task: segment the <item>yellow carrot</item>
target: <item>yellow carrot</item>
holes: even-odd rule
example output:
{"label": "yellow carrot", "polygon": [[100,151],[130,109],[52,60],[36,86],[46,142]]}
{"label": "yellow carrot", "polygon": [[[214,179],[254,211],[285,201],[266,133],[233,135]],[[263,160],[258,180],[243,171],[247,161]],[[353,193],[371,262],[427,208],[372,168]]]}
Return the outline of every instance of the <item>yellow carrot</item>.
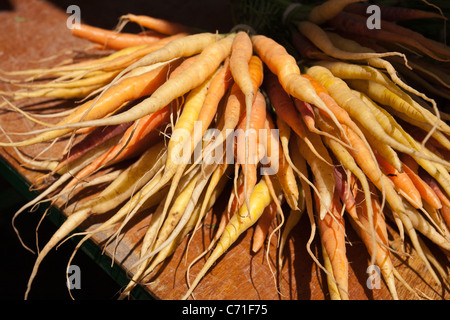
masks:
{"label": "yellow carrot", "polygon": [[270,203],[272,199],[267,185],[262,178],[256,185],[250,199],[250,210],[247,210],[247,206],[244,204],[236,214],[232,216],[222,236],[200,272],[197,275],[194,281],[187,292],[182,298],[184,300],[190,296],[209,269],[226,250],[236,241],[239,236],[256,222],[262,214],[264,210]]}

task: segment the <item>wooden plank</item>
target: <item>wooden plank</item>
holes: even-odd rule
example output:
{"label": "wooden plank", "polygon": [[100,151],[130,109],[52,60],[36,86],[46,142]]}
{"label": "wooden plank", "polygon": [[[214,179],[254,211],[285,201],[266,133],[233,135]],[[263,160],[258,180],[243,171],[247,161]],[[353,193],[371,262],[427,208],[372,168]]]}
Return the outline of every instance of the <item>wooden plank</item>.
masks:
{"label": "wooden plank", "polygon": [[[306,249],[310,234],[309,221],[305,213],[287,244],[285,264],[278,289],[275,284],[273,261],[276,257],[275,236],[270,248],[271,269],[266,259],[265,250],[255,254],[250,253],[252,230],[247,231],[243,236],[210,271],[195,291],[195,299],[281,299],[322,300],[328,298],[324,274],[312,260]],[[0,70],[24,70],[30,68],[50,66],[70,56],[60,54],[68,50],[77,50],[89,46],[87,42],[71,37],[70,32],[65,26],[67,15],[60,9],[45,1],[18,1],[12,1],[13,6],[12,10],[0,12],[0,21],[2,28],[0,35]],[[186,272],[189,263],[206,248],[211,238],[212,232],[221,208],[215,208],[212,214],[207,215],[203,228],[196,233],[188,248],[186,239],[171,258],[155,271],[146,287],[153,296],[160,299],[179,299],[187,289]],[[348,255],[350,262],[350,298],[358,300],[382,300],[391,298],[382,280],[380,289],[370,290],[366,284],[367,278],[368,256],[363,244],[350,228],[348,232]],[[151,215],[150,210],[139,215],[121,237],[117,247],[114,241],[105,249],[105,254],[115,258],[115,262],[131,273],[130,267],[137,261],[141,242]],[[412,287],[423,292],[433,299],[446,299],[450,296],[433,285],[429,274],[412,249],[407,245],[408,252],[413,256],[404,261],[395,257],[395,266]],[[42,127],[13,112],[0,112],[0,124],[6,132],[28,132]],[[41,172],[25,169],[14,152],[9,149],[0,149],[0,155],[31,184],[45,175]],[[60,141],[44,154],[48,158],[57,158],[64,148],[66,142]],[[39,155],[50,144],[47,143],[20,149],[31,156]],[[84,229],[92,228],[108,218],[108,213],[91,219],[81,227]],[[412,299],[416,298],[402,285],[398,284],[399,295],[401,299]],[[189,278],[191,282],[203,264],[204,259],[192,267]],[[101,234],[92,239],[101,247],[109,234]],[[322,256],[318,251],[317,236],[310,247],[316,256]],[[1,83],[0,90],[14,90],[13,85]],[[34,99],[19,103],[20,106],[29,105],[38,101]],[[10,135],[13,140],[24,139],[23,135]],[[70,107],[70,103],[58,105],[59,110]],[[45,103],[29,109],[46,107],[50,103]],[[5,136],[0,139],[5,142]],[[447,260],[444,256],[442,262]]]}

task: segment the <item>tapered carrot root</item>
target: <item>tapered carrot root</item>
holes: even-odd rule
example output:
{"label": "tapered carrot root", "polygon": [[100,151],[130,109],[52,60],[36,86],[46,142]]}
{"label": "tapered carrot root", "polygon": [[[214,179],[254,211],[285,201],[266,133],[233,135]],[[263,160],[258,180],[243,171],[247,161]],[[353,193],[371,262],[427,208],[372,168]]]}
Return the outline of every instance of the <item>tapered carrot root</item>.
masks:
{"label": "tapered carrot root", "polygon": [[200,272],[197,275],[194,281],[187,292],[182,298],[184,300],[190,296],[200,281],[213,264],[237,239],[240,235],[257,221],[266,207],[270,204],[271,198],[269,190],[263,178],[255,187],[254,191],[250,199],[250,210],[247,210],[245,203],[241,208],[238,213],[232,216],[222,236]]}
{"label": "tapered carrot root", "polygon": [[255,253],[259,251],[263,246],[268,233],[270,227],[273,222],[277,212],[276,202],[272,202],[264,211],[262,215],[256,224],[252,240],[253,240],[252,245],[252,251]]}
{"label": "tapered carrot root", "polygon": [[73,231],[90,216],[89,210],[83,210],[73,214],[69,216],[63,224],[47,243],[41,251],[40,251],[35,263],[27,285],[27,289],[25,293],[25,299],[27,299],[31,288],[32,283],[36,275],[41,262],[48,253],[62,240]]}
{"label": "tapered carrot root", "polygon": [[146,44],[154,43],[163,38],[163,35],[145,35],[118,33],[117,32],[104,29],[84,24],[76,24],[72,30],[72,34],[77,37],[89,40],[90,41],[99,44],[104,47],[117,50],[124,49],[124,48]]}
{"label": "tapered carrot root", "polygon": [[[372,203],[374,224],[376,231],[374,240],[372,234],[368,231],[371,227],[369,223],[367,210],[364,204],[366,199],[361,192],[357,192],[355,187],[353,195],[355,202],[359,204],[356,208],[356,216],[351,216],[350,222],[361,238],[364,242],[370,256],[375,256],[375,262],[380,269],[383,277],[394,300],[398,300],[398,296],[395,283],[394,270],[394,266],[390,257],[386,225],[384,215],[381,209],[381,206],[375,194],[372,194],[370,200]],[[375,249],[373,246],[374,241],[375,241],[376,245]]]}
{"label": "tapered carrot root", "polygon": [[312,9],[308,16],[308,20],[314,23],[319,24],[323,24],[337,15],[346,7],[354,3],[362,2],[362,0],[341,0],[335,1],[337,0],[328,0]]}
{"label": "tapered carrot root", "polygon": [[[349,263],[346,256],[345,239],[345,224],[342,215],[342,208],[339,200],[339,196],[337,192],[335,192],[333,198],[332,206],[330,209],[330,214],[327,214],[323,219],[321,218],[317,219],[317,222],[321,238],[321,242],[325,249],[332,265],[334,279],[336,282],[339,294],[341,300],[349,300],[348,289],[348,273]],[[316,205],[320,208],[321,204],[316,195]]]}
{"label": "tapered carrot root", "polygon": [[[445,16],[434,12],[402,7],[391,6],[379,5],[381,17],[381,19],[388,21],[400,21],[422,19],[439,19],[448,20]],[[346,12],[367,16],[367,9],[370,4],[364,3],[353,3],[346,6],[343,10]]]}
{"label": "tapered carrot root", "polygon": [[175,22],[169,21],[162,19],[149,16],[129,14],[120,17],[121,22],[120,25],[121,25],[126,21],[130,21],[136,23],[141,26],[160,33],[167,35],[172,35],[180,33],[193,33],[192,28]]}

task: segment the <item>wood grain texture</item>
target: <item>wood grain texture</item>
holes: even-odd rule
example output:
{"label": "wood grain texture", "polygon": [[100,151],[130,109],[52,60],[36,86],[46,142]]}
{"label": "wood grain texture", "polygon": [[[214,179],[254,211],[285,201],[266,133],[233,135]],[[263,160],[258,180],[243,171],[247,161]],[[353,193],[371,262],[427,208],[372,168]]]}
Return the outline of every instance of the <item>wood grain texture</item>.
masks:
{"label": "wood grain texture", "polygon": [[[309,220],[305,214],[292,232],[292,236],[287,243],[285,254],[285,264],[281,276],[277,275],[280,284],[277,290],[272,272],[265,257],[265,250],[253,255],[250,250],[251,246],[252,229],[244,234],[213,267],[194,292],[196,299],[232,299],[269,300],[273,299],[290,300],[323,300],[329,298],[324,274],[313,261],[306,250],[306,245],[310,236]],[[2,28],[0,35],[0,70],[22,70],[30,68],[50,66],[70,57],[70,54],[61,54],[69,50],[77,51],[88,46],[85,41],[73,38],[66,26],[66,12],[48,2],[33,0],[12,0],[9,9],[0,11],[0,24]],[[186,270],[189,263],[208,246],[220,209],[216,209],[206,217],[202,229],[198,231],[188,249],[186,238],[170,259],[158,267],[152,275],[146,287],[153,296],[159,299],[179,299],[187,289]],[[352,300],[389,300],[391,298],[382,280],[380,289],[368,290],[366,283],[368,276],[366,272],[369,258],[363,244],[350,228],[347,232],[348,238],[348,256],[350,263],[349,295]],[[151,217],[151,212],[146,211],[139,215],[121,236],[116,249],[114,241],[105,249],[105,254],[114,257],[114,261],[131,274],[130,266],[136,262],[146,225]],[[424,293],[433,299],[449,299],[449,293],[434,285],[429,274],[408,244],[406,248],[411,256],[404,260],[394,256],[394,263],[407,282],[415,289]],[[15,113],[2,111],[0,115],[0,125],[8,132],[27,132],[41,127]],[[11,149],[0,149],[0,155],[31,184],[44,175],[42,172],[25,169],[18,160],[17,156]],[[70,101],[59,105],[57,101],[30,106],[40,100],[35,99],[18,103],[19,106],[28,106],[29,110],[46,107],[55,103],[59,110],[72,106]],[[58,159],[66,143],[61,141],[42,156]],[[42,144],[21,149],[31,156],[38,155],[49,144]],[[93,218],[81,227],[88,229],[107,219],[110,214],[105,214]],[[397,281],[400,299],[413,299],[417,298]],[[205,261],[201,260],[192,267],[189,278],[191,282]],[[276,256],[276,237],[274,237],[270,249],[271,264]],[[317,236],[310,247],[317,256],[321,256],[318,251],[318,241]],[[93,240],[101,247],[107,234],[101,234]],[[15,90],[11,84],[0,83],[0,90]],[[13,140],[25,139],[23,135],[10,135]],[[448,264],[448,258],[441,255],[443,263]],[[174,21],[179,13],[174,10]],[[45,59],[53,56],[54,60]],[[3,134],[0,140],[5,141]]]}

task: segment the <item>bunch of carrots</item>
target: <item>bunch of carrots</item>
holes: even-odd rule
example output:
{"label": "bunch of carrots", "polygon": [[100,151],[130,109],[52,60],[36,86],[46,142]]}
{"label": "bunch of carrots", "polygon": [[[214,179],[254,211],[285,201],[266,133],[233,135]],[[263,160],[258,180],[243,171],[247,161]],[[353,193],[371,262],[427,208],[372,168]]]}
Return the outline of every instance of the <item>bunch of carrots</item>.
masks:
{"label": "bunch of carrots", "polygon": [[[107,243],[118,241],[131,220],[146,209],[151,215],[130,282],[120,295],[123,300],[176,250],[179,244],[199,230],[207,213],[215,210],[220,197],[226,197],[227,203],[209,247],[191,263],[191,267],[206,256],[203,267],[195,277],[182,299],[190,298],[209,270],[246,231],[254,227],[252,251],[259,251],[278,233],[278,270],[282,269],[285,244],[304,213],[308,216],[312,234],[306,248],[315,262],[326,273],[330,299],[350,299],[348,280],[349,261],[346,252],[346,231],[349,223],[364,243],[372,264],[378,266],[393,299],[399,299],[396,287],[399,282],[420,297],[396,269],[392,261],[392,251],[402,254],[402,247],[394,250],[390,245],[389,230],[395,228],[402,241],[409,241],[435,281],[446,289],[450,283],[449,267],[436,259],[429,247],[430,242],[447,256],[450,251],[450,137],[449,115],[443,112],[436,101],[407,83],[399,75],[415,73],[417,68],[445,86],[447,77],[439,77],[422,63],[425,59],[414,51],[405,51],[394,35],[411,42],[403,44],[421,52],[429,61],[443,63],[450,59],[450,48],[428,39],[416,40],[400,32],[382,10],[382,30],[349,37],[344,31],[362,31],[359,1],[329,0],[314,7],[299,21],[293,13],[285,22],[296,27],[292,34],[292,44],[303,59],[300,65],[291,53],[274,38],[240,29],[224,34],[200,32],[178,24],[145,16],[128,15],[121,18],[118,31],[110,31],[82,25],[73,30],[74,35],[87,39],[108,51],[103,57],[44,69],[2,72],[2,79],[27,88],[8,93],[1,106],[20,113],[42,128],[29,133],[31,138],[13,142],[6,131],[0,146],[14,149],[23,165],[48,172],[32,186],[43,191],[18,211],[14,218],[44,201],[64,208],[68,218],[39,252],[25,294],[27,298],[41,261],[48,253],[91,217],[114,213],[93,229],[81,232],[83,236],[74,253],[85,241],[102,232],[109,232]],[[31,98],[83,99],[66,113],[53,114],[57,122],[49,120],[49,115],[29,112],[16,106],[16,100]],[[66,142],[62,158],[52,160],[27,157],[19,148],[59,140]],[[121,33],[120,29],[130,21],[150,30],[140,35]],[[323,256],[315,256],[310,247],[318,233]],[[402,8],[403,12],[417,18],[443,18]],[[107,186],[92,197],[83,192],[106,182]]]}

